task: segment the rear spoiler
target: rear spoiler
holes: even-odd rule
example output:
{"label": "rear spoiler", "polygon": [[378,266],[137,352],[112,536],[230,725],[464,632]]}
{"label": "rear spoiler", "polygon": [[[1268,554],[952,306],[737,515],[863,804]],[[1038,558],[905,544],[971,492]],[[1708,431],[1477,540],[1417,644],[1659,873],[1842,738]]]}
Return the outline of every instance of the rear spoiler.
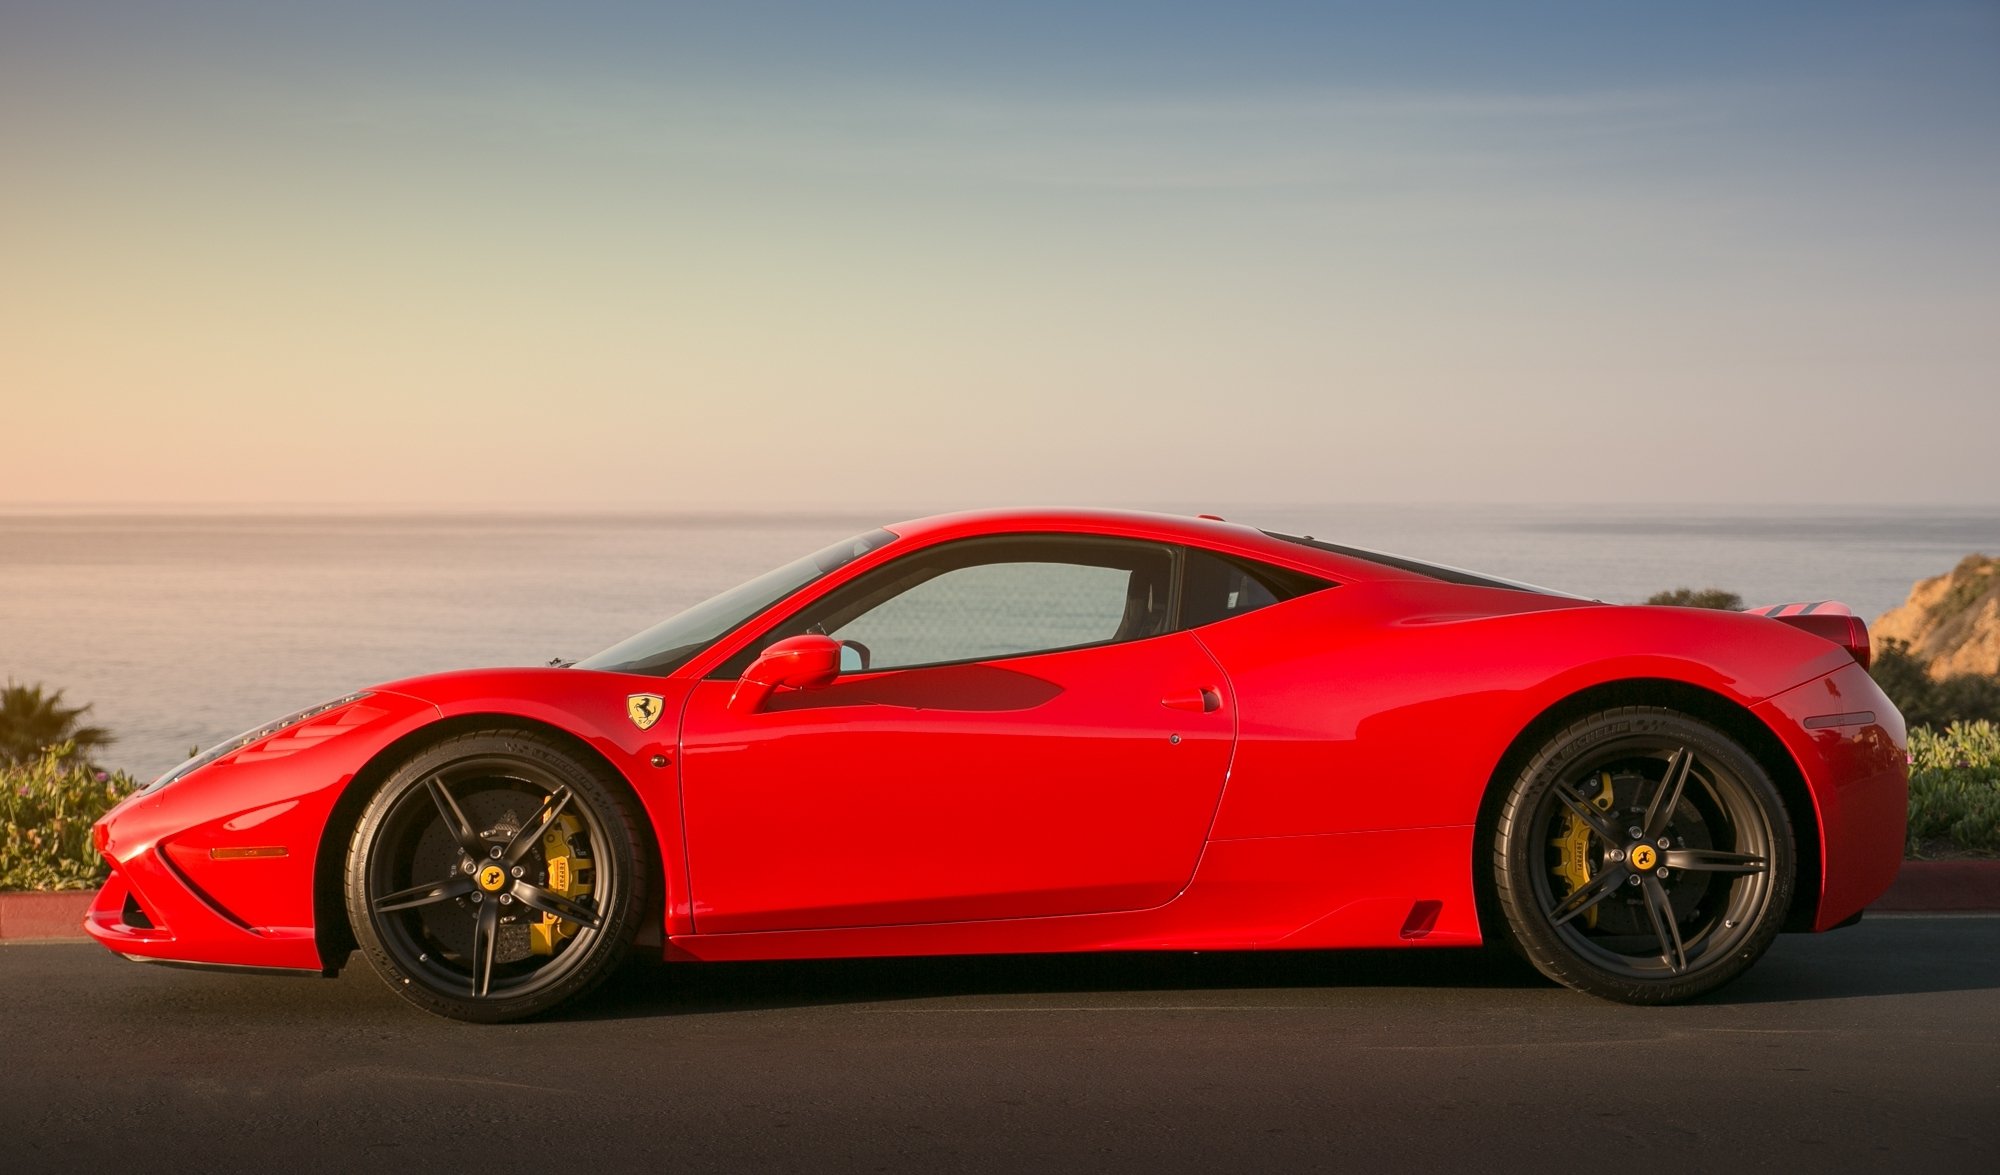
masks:
{"label": "rear spoiler", "polygon": [[1870,666],[1872,658],[1870,639],[1866,623],[1844,604],[1837,601],[1820,601],[1807,603],[1786,603],[1748,609],[1748,614],[1768,617],[1812,633],[1845,648],[1865,670]]}

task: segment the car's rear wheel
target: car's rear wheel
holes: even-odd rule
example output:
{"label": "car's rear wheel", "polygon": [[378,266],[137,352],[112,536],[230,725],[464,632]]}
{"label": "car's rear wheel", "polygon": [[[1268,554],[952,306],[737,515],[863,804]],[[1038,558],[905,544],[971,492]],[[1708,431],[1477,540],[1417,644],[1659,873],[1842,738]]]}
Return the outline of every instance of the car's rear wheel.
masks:
{"label": "car's rear wheel", "polygon": [[1756,759],[1725,733],[1684,714],[1662,708],[1628,707],[1587,716],[1548,739],[1512,783],[1497,823],[1491,855],[1497,894],[1511,941],[1545,975],[1578,990],[1626,1003],[1655,1004],[1686,1000],[1713,990],[1739,976],[1770,946],[1785,917],[1794,887],[1794,837],[1781,797]]}
{"label": "car's rear wheel", "polygon": [[630,947],[644,894],[646,858],[634,815],[609,772],[539,732],[497,729],[454,736],[414,756],[381,785],[362,814],[349,845],[345,882],[348,913],[359,945],[379,974],[402,996],[426,1010],[455,1019],[494,1023],[536,1015],[582,995],[607,976]]}

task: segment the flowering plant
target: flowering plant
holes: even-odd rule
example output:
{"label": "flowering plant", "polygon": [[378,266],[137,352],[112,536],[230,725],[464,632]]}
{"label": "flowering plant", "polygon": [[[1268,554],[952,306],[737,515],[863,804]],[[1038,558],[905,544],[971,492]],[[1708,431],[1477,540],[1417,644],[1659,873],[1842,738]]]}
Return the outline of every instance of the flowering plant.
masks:
{"label": "flowering plant", "polygon": [[91,845],[90,832],[95,821],[138,786],[138,781],[122,772],[104,772],[76,759],[69,744],[48,747],[38,758],[0,766],[0,890],[89,888],[102,882],[108,870]]}

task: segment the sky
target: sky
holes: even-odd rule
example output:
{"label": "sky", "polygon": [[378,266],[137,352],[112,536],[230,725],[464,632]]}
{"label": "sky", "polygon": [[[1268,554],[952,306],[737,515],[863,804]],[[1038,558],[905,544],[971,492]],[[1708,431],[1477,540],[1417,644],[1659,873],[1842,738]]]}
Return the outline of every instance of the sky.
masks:
{"label": "sky", "polygon": [[1180,502],[2000,503],[2000,3],[822,4],[0,3],[0,509],[63,504],[690,510]]}

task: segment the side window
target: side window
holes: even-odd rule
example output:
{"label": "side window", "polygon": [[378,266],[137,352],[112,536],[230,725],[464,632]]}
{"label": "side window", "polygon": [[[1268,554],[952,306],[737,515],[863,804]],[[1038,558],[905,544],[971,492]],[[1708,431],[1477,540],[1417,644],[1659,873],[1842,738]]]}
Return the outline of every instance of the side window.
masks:
{"label": "side window", "polygon": [[719,668],[716,676],[739,676],[758,650],[781,637],[820,631],[849,644],[844,670],[876,670],[989,659],[1141,639],[1170,630],[1175,553],[1167,546],[1145,542],[1060,536],[1025,536],[957,541],[913,553],[845,585],[783,622]]}
{"label": "side window", "polygon": [[858,643],[868,650],[872,669],[991,658],[1105,642],[1117,638],[1125,615],[1133,572],[1119,568],[1060,562],[1025,561],[984,564],[947,571],[917,585],[827,633],[839,639]]}
{"label": "side window", "polygon": [[1329,586],[1327,582],[1305,574],[1190,547],[1185,554],[1180,628],[1194,628],[1245,613]]}

